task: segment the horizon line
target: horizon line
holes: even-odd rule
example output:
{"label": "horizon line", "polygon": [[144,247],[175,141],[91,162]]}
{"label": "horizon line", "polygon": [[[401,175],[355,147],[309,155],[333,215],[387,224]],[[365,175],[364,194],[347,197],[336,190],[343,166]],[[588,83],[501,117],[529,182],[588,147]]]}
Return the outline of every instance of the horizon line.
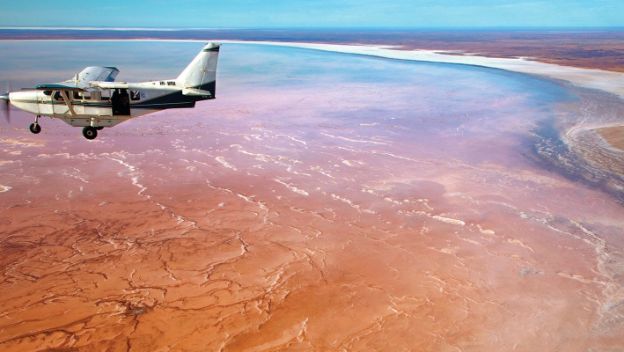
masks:
{"label": "horizon line", "polygon": [[270,27],[117,27],[95,26],[0,26],[0,30],[69,30],[92,31],[104,30],[105,31],[164,31],[162,32],[215,30],[219,31],[224,30],[442,30],[446,29],[455,30],[554,30],[610,30],[619,29],[624,30],[624,25],[620,26],[429,26],[425,27],[391,26],[339,26],[334,27],[328,26],[292,26]]}

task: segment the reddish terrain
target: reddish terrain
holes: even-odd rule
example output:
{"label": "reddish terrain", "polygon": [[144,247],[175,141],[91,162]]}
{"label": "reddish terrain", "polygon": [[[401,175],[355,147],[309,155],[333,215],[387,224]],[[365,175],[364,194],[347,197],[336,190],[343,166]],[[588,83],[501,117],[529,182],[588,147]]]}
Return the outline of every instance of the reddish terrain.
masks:
{"label": "reddish terrain", "polygon": [[[239,89],[225,83],[218,99],[189,110],[166,111],[102,131],[94,142],[83,140],[79,130],[45,119],[42,135],[30,136],[23,126],[31,117],[16,112],[12,125],[2,127],[0,138],[0,345],[2,351],[262,351],[289,350],[342,351],[380,350],[407,351],[612,351],[624,349],[624,237],[624,207],[608,193],[568,178],[534,161],[530,151],[539,107],[524,94],[502,94],[474,76],[451,75],[445,89],[428,86],[389,87],[387,82],[332,82],[315,73],[314,87],[295,76],[252,89]],[[481,90],[491,92],[480,100],[468,99]],[[439,68],[426,68],[434,81]]]}

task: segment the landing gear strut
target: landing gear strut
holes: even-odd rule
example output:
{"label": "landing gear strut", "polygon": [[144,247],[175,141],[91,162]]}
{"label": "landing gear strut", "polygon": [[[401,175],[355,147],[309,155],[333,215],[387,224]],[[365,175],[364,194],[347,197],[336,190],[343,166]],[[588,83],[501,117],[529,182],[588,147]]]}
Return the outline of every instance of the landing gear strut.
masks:
{"label": "landing gear strut", "polygon": [[83,136],[87,139],[92,140],[96,138],[97,136],[97,129],[96,127],[88,126],[83,128]]}
{"label": "landing gear strut", "polygon": [[40,116],[37,115],[34,123],[32,123],[29,127],[30,132],[34,134],[37,134],[41,132],[41,126],[40,126],[38,121]]}

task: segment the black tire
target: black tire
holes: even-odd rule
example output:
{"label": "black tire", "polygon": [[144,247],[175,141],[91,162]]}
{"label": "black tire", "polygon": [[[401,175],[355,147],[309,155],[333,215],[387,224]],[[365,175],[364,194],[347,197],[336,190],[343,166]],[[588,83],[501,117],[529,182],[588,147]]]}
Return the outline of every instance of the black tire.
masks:
{"label": "black tire", "polygon": [[93,127],[89,126],[83,128],[83,136],[87,139],[92,140],[96,138],[97,136],[97,129]]}
{"label": "black tire", "polygon": [[29,127],[30,132],[34,134],[37,134],[41,132],[41,127],[40,125],[36,123],[32,123]]}
{"label": "black tire", "polygon": [[96,127],[95,128],[99,131],[101,130],[105,127],[100,126]]}

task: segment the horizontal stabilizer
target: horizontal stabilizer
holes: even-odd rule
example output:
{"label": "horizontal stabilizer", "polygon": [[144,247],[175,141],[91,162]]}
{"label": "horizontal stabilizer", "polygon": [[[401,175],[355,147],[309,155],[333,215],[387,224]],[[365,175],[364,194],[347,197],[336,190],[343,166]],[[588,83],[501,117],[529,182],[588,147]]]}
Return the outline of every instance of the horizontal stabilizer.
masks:
{"label": "horizontal stabilizer", "polygon": [[192,96],[211,97],[212,95],[213,94],[209,91],[199,89],[191,88],[185,88],[182,90],[182,94],[186,96]]}

